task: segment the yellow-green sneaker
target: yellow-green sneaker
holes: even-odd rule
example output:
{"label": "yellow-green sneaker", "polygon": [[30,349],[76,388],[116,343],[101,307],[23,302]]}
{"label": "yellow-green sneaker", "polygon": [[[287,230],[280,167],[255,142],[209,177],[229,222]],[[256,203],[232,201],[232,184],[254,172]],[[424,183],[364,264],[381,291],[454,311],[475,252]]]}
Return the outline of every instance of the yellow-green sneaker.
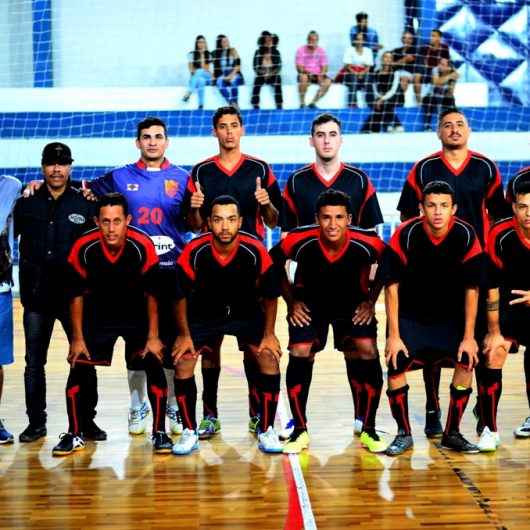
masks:
{"label": "yellow-green sneaker", "polygon": [[199,425],[198,430],[198,439],[203,440],[210,439],[221,431],[221,426],[220,421],[216,418],[212,416],[209,416],[202,419]]}
{"label": "yellow-green sneaker", "polygon": [[379,437],[375,432],[371,433],[363,431],[360,436],[360,441],[362,446],[366,448],[373,453],[380,453],[385,451],[388,445],[382,440]]}
{"label": "yellow-green sneaker", "polygon": [[309,447],[309,443],[310,439],[306,430],[297,433],[296,432],[289,438],[287,442],[283,447],[283,454],[296,454],[300,453],[303,449],[307,449]]}
{"label": "yellow-green sneaker", "polygon": [[259,415],[252,417],[249,419],[248,428],[249,432],[255,435],[257,435],[258,434],[260,419]]}

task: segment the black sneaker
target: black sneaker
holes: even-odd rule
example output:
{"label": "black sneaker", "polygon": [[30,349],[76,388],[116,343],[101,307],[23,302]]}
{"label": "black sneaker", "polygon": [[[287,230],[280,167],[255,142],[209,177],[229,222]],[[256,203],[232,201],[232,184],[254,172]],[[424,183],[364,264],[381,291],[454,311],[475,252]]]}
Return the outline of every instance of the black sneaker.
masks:
{"label": "black sneaker", "polygon": [[466,454],[473,454],[481,452],[478,446],[467,441],[464,437],[460,432],[451,432],[447,434],[444,433],[442,437],[441,444],[442,447]]}
{"label": "black sneaker", "polygon": [[52,449],[52,456],[63,456],[68,455],[74,452],[83,450],[85,447],[85,443],[83,437],[79,434],[68,433],[64,433],[60,435],[60,440],[58,444]]}
{"label": "black sneaker", "polygon": [[477,421],[476,426],[476,432],[479,437],[481,435],[484,428],[484,425],[481,420],[480,415],[480,410],[478,400],[477,401],[472,410],[474,416]]}
{"label": "black sneaker", "polygon": [[47,435],[46,425],[34,426],[30,424],[26,428],[19,436],[19,441],[23,443],[27,443],[35,441]]}
{"label": "black sneaker", "polygon": [[441,415],[441,410],[434,411],[426,411],[424,432],[427,438],[436,438],[441,437],[443,433],[443,429],[442,425],[440,421]]}
{"label": "black sneaker", "polygon": [[397,456],[403,453],[414,446],[412,435],[401,432],[398,433],[392,442],[387,448],[385,452],[388,456]]}
{"label": "black sneaker", "polygon": [[107,440],[107,433],[103,430],[92,420],[85,425],[83,432],[83,437],[85,440],[102,441]]}
{"label": "black sneaker", "polygon": [[158,431],[152,435],[153,451],[160,454],[166,453],[168,454],[172,452],[173,443],[171,439],[167,434],[167,433],[162,431]]}

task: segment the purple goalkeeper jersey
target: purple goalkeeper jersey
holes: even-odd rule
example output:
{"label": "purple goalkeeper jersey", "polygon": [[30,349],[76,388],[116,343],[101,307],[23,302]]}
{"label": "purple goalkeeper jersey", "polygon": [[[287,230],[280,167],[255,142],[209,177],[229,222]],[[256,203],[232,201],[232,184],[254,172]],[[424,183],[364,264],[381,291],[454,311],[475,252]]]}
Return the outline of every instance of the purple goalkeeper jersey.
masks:
{"label": "purple goalkeeper jersey", "polygon": [[185,170],[172,164],[166,158],[158,170],[148,170],[144,162],[140,160],[133,164],[129,164],[113,170],[103,176],[86,183],[97,196],[112,192],[118,192],[124,195],[127,199],[132,220],[131,224],[148,234],[155,245],[161,268],[175,268],[177,260],[185,244],[191,237],[182,214],[182,205],[185,198],[188,193],[187,186],[189,175]]}

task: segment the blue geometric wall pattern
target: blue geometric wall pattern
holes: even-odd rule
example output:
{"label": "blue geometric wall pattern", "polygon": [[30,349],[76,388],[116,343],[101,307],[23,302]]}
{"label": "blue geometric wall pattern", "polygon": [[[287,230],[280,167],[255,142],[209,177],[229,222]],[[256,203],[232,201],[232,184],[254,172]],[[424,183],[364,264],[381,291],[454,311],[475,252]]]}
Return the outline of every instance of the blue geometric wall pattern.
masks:
{"label": "blue geometric wall pattern", "polygon": [[490,90],[490,104],[529,105],[529,79],[528,70],[529,48],[528,13],[529,9],[527,0],[504,0],[492,1],[470,0],[435,0],[437,25],[443,32],[445,41],[449,46],[453,60],[463,81],[478,81],[487,82]]}

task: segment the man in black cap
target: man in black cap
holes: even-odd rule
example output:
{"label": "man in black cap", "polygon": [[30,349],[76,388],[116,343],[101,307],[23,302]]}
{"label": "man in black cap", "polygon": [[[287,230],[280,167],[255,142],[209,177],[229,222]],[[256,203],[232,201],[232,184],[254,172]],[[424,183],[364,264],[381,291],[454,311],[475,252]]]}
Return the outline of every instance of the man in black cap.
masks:
{"label": "man in black cap", "polygon": [[[45,367],[50,340],[55,320],[60,321],[66,334],[70,336],[71,329],[66,288],[64,282],[68,253],[74,241],[93,224],[94,207],[80,192],[71,187],[70,176],[73,161],[70,148],[63,143],[55,142],[46,145],[42,153],[42,171],[45,184],[30,197],[18,199],[14,209],[15,235],[20,236],[19,247],[20,259],[19,268],[21,301],[24,308],[23,319],[26,346],[25,357],[26,365],[24,374],[26,409],[30,424],[19,436],[20,442],[32,442],[46,435],[46,390]],[[96,439],[106,439],[106,433],[97,427],[93,420],[97,401],[97,383],[95,370],[92,366],[91,377],[93,381],[91,394],[86,396],[83,405],[86,409],[87,422],[83,427],[85,438]]]}

